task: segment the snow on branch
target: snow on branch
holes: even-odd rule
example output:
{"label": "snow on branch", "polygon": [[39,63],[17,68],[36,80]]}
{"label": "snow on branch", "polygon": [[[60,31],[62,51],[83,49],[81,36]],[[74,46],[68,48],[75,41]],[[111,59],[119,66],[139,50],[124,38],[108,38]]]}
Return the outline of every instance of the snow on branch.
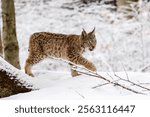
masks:
{"label": "snow on branch", "polygon": [[[138,91],[134,89],[128,87],[123,84],[122,84],[117,81],[123,81],[130,84],[130,85],[135,86],[142,89],[149,91],[150,91],[150,89],[146,87],[142,86],[141,85],[136,83],[129,80],[129,78],[125,79],[122,78],[114,73],[114,77],[119,79],[115,80],[112,79],[114,79],[111,75],[107,73],[108,76],[111,77],[112,80],[109,79],[103,76],[96,72],[94,72],[90,70],[89,70],[86,68],[79,65],[77,65],[69,61],[58,58],[50,57],[53,59],[54,59],[66,62],[66,63],[71,64],[73,65],[72,69],[78,72],[78,73],[90,76],[101,79],[107,82],[104,84],[99,85],[92,88],[102,87],[101,86],[109,84],[114,84],[112,85],[117,86],[129,91],[137,94],[140,94],[147,95],[141,91]],[[127,72],[126,73],[127,75]]]}
{"label": "snow on branch", "polygon": [[[91,73],[88,73],[80,71],[76,69],[77,72],[87,75],[92,76],[96,78],[103,79],[105,82],[106,80],[108,84],[114,84],[114,86],[117,86],[132,92],[138,94],[146,94],[141,92],[140,92],[133,89],[127,87],[121,84],[116,81],[112,81],[108,79],[105,77],[104,77],[97,73],[94,73],[93,71],[93,74],[91,70]],[[100,86],[96,86],[99,87],[103,85],[98,85]],[[120,80],[122,80],[121,78]],[[75,69],[74,68],[74,70],[75,70]],[[127,80],[127,82],[128,82],[128,81]]]}

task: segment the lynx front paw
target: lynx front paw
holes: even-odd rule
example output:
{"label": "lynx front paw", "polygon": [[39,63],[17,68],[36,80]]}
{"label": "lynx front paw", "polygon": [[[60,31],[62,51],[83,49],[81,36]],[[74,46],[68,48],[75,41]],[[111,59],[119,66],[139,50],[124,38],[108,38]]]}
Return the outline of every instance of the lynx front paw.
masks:
{"label": "lynx front paw", "polygon": [[87,70],[88,69],[92,71],[96,71],[96,69],[95,65],[91,64],[87,66]]}
{"label": "lynx front paw", "polygon": [[93,65],[91,68],[92,71],[96,71],[96,67]]}

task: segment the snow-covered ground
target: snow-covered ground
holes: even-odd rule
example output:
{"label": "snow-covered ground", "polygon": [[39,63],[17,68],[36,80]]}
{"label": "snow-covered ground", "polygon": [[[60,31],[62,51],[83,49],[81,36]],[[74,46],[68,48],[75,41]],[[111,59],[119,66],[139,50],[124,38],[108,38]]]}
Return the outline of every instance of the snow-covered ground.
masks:
{"label": "snow-covered ground", "polygon": [[[143,86],[150,88],[150,73],[139,73],[143,71],[149,72],[150,60],[150,13],[148,12],[150,9],[149,4],[140,9],[141,13],[138,15],[134,11],[135,18],[128,20],[123,17],[121,13],[114,12],[106,7],[107,6],[94,3],[90,5],[83,5],[76,1],[79,1],[77,0],[21,0],[15,0],[16,12],[17,33],[20,49],[20,58],[22,70],[23,71],[24,64],[28,54],[28,43],[30,35],[35,32],[39,32],[43,31],[63,33],[70,34],[80,34],[83,28],[88,31],[91,31],[96,26],[97,48],[92,52],[88,52],[84,54],[89,60],[93,61],[97,68],[99,73],[112,80],[108,75],[107,72],[112,74],[112,71],[117,72],[118,75],[126,79],[127,79],[126,70],[131,72],[127,72],[129,79]],[[131,92],[113,85],[112,84],[108,84],[94,89],[93,87],[101,84],[106,83],[102,80],[94,77],[83,75],[73,78],[71,77],[68,65],[61,61],[55,60],[51,60],[47,59],[34,67],[35,78],[27,77],[27,80],[32,82],[36,88],[39,88],[40,90],[33,91],[29,93],[20,94],[9,97],[3,99],[95,99],[106,98],[121,97],[134,98],[138,95]],[[149,92],[141,90],[138,87],[132,86],[125,82],[120,82],[126,86],[145,93],[148,95],[141,95],[138,97],[149,97]]]}
{"label": "snow-covered ground", "polygon": [[[31,78],[31,80],[35,87],[37,87],[41,90],[38,90],[27,93],[20,94],[12,96],[4,99],[23,100],[21,99],[33,100],[37,99],[41,100],[46,99],[60,99],[64,100],[71,99],[114,99],[120,97],[120,98],[129,99],[144,99],[149,97],[150,95],[147,91],[142,91],[142,92],[147,94],[148,95],[143,95],[135,94],[131,92],[113,85],[112,84],[108,84],[97,88],[94,88],[95,86],[107,83],[102,80],[97,78],[91,77],[84,75],[79,76],[75,78],[72,78],[69,73],[50,71],[52,72],[42,71],[43,72],[36,71],[37,78]],[[150,83],[149,85],[150,79],[150,74],[148,73],[128,73],[130,80],[135,81],[139,83],[143,86],[150,88]],[[139,89],[134,86],[129,86],[128,84],[124,83],[125,86],[132,88],[136,90],[140,91]],[[99,73],[101,74],[109,79],[110,79],[106,73]],[[126,78],[124,73],[116,73],[120,76],[124,76],[124,78]]]}
{"label": "snow-covered ground", "polygon": [[0,59],[0,70],[2,69],[15,76],[18,76],[14,79],[17,79],[27,87],[32,88],[34,90],[28,93],[22,93],[1,99],[7,100],[9,99],[18,100],[22,99],[21,100],[25,99],[28,100],[32,100],[39,99],[37,100],[52,99],[57,99],[61,100],[72,99],[114,99],[118,98],[131,99],[137,98],[135,99],[147,99],[150,95],[150,91],[147,90],[134,85],[128,82],[120,80],[116,81],[121,78],[124,79],[128,79],[131,81],[150,90],[150,73],[127,72],[116,72],[115,74],[120,77],[117,77],[113,74],[115,73],[99,72],[98,74],[109,80],[114,81],[126,87],[144,94],[137,94],[125,89],[121,87],[116,86],[100,78],[95,77],[87,75],[81,75],[77,77],[72,78],[69,72],[57,71],[33,71],[33,72],[36,77],[30,77],[24,74],[23,71],[16,69],[1,58]]}

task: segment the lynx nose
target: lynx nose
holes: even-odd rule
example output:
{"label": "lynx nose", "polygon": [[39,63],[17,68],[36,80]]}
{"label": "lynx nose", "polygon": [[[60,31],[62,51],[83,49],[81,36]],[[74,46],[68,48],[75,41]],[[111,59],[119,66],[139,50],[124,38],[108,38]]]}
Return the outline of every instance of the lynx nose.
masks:
{"label": "lynx nose", "polygon": [[96,46],[93,46],[88,49],[91,51],[93,51],[95,47]]}

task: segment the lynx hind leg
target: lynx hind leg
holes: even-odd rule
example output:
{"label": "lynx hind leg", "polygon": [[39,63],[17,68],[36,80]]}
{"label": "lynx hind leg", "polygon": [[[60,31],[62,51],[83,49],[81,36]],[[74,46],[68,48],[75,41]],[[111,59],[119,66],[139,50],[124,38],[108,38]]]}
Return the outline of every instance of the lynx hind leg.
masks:
{"label": "lynx hind leg", "polygon": [[31,64],[26,61],[25,68],[25,73],[29,75],[30,76],[34,77],[34,76],[31,71],[32,65],[33,64]]}
{"label": "lynx hind leg", "polygon": [[46,55],[42,54],[34,53],[36,54],[30,54],[27,60],[26,59],[25,68],[25,73],[29,75],[30,76],[34,76],[32,73],[31,68],[32,70],[32,66],[38,63],[45,58],[46,58]]}
{"label": "lynx hind leg", "polygon": [[72,69],[73,65],[71,64],[69,64],[71,68],[71,73],[72,77],[75,77],[80,75],[82,74],[79,74],[76,70]]}

